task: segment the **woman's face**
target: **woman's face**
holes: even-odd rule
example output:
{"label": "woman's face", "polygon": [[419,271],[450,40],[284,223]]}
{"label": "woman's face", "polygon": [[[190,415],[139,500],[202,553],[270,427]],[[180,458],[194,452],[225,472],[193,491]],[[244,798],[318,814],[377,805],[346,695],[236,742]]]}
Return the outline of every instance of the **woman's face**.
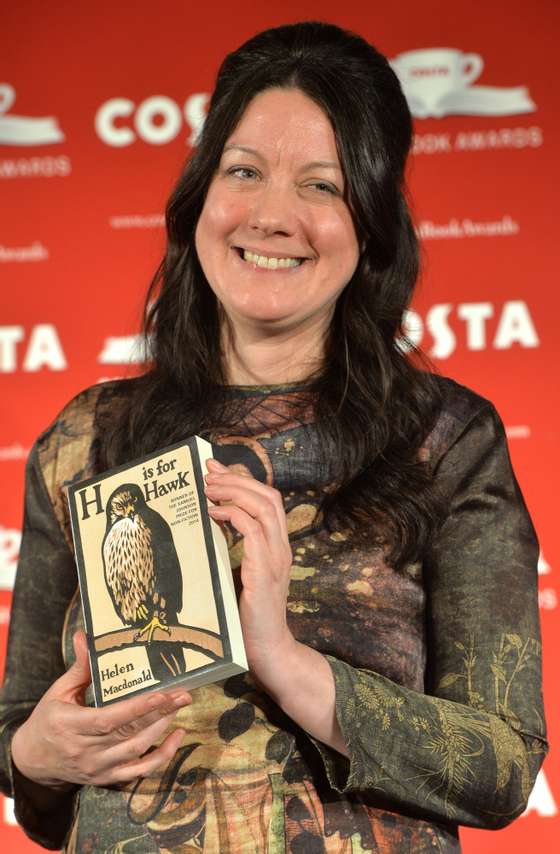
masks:
{"label": "woman's face", "polygon": [[253,99],[224,147],[219,167],[210,185],[195,235],[197,253],[206,278],[234,326],[255,327],[271,331],[327,327],[337,298],[352,276],[358,262],[359,247],[350,211],[344,199],[344,179],[338,157],[333,127],[320,107],[299,90],[277,88],[264,91]]}

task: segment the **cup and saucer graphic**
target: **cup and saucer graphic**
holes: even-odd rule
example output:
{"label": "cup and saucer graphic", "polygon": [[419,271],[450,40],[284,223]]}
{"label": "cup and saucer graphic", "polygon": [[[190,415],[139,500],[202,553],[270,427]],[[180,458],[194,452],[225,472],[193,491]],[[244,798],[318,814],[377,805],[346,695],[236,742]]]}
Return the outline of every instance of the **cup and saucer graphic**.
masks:
{"label": "cup and saucer graphic", "polygon": [[0,88],[0,144],[15,145],[26,145],[49,144],[63,142],[65,137],[55,117],[27,117],[16,115],[7,115],[15,100],[15,90],[9,83],[1,83]]}
{"label": "cup and saucer graphic", "polygon": [[509,115],[530,112],[537,109],[525,86],[509,88],[471,85],[480,75],[484,67],[484,61],[478,53],[468,53],[452,48],[430,48],[408,51],[397,55],[390,63],[400,81],[411,111],[416,118],[441,117],[452,114],[475,115]]}

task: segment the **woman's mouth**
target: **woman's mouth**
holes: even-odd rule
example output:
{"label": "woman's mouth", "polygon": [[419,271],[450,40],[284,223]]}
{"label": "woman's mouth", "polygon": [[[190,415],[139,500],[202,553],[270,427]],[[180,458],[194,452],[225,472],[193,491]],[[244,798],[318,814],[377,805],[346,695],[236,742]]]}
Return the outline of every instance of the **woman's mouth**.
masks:
{"label": "woman's mouth", "polygon": [[291,257],[278,257],[262,255],[237,246],[237,250],[242,260],[264,269],[284,269],[298,267],[306,260],[305,258]]}

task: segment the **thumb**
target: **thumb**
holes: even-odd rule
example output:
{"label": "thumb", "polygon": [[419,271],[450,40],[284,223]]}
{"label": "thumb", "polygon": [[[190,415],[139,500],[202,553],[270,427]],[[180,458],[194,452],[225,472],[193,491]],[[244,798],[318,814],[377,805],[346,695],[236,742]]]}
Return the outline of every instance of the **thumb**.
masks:
{"label": "thumb", "polygon": [[65,674],[60,678],[56,684],[58,689],[57,692],[59,699],[83,703],[83,697],[84,691],[91,682],[91,673],[90,669],[86,637],[84,631],[78,630],[73,637],[73,643],[75,655],[75,661]]}

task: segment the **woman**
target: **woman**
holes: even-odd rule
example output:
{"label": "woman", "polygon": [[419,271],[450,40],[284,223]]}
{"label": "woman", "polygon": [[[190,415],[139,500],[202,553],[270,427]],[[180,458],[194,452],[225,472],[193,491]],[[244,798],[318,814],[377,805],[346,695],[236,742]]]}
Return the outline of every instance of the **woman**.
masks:
{"label": "woman", "polygon": [[[403,174],[411,140],[411,118],[396,77],[383,57],[360,38],[327,24],[304,23],[262,32],[224,60],[200,143],[167,206],[168,250],[148,298],[157,296],[146,325],[153,338],[153,367],[142,378],[93,387],[71,402],[33,449],[28,468],[25,532],[13,609],[4,702],[4,785],[16,798],[16,813],[29,834],[46,846],[85,850],[246,852],[459,851],[457,824],[501,828],[522,812],[546,748],[541,698],[535,536],[510,466],[503,428],[491,404],[455,383],[421,372],[399,348],[400,323],[417,276],[417,244],[403,193]],[[97,710],[83,707],[89,672],[80,616],[63,485],[195,433],[211,436],[217,449],[206,480],[212,515],[227,528],[233,565],[240,566],[240,613],[251,673],[200,689],[144,695]]]}

